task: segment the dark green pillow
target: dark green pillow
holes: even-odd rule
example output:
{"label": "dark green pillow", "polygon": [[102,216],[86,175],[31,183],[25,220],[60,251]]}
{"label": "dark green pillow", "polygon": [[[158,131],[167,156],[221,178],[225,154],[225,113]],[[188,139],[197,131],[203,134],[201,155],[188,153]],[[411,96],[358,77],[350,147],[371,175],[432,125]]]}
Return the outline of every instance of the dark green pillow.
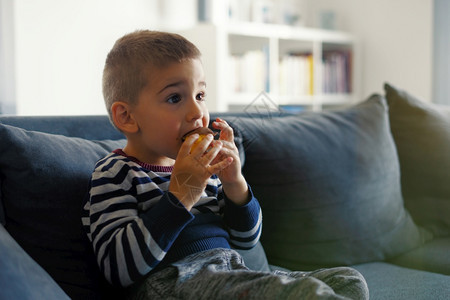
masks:
{"label": "dark green pillow", "polygon": [[81,212],[83,200],[87,193],[88,183],[96,161],[105,156],[112,150],[124,146],[126,141],[94,141],[24,130],[16,127],[0,124],[0,173],[2,200],[4,205],[6,221],[5,227],[21,247],[49,273],[71,298],[91,298],[100,297],[99,289],[103,282],[103,278],[97,268],[92,248],[83,231],[81,223]]}
{"label": "dark green pillow", "polygon": [[398,151],[402,177],[401,176],[402,189],[405,205],[416,222],[432,231],[435,235],[448,236],[450,232],[450,109],[435,105],[431,103],[422,101],[404,91],[400,90],[389,84],[385,84],[386,98],[389,105],[389,114],[391,125],[391,129]]}
{"label": "dark green pillow", "polygon": [[235,129],[237,135],[242,135],[246,154],[246,161],[243,171],[263,209],[263,224],[262,243],[270,263],[290,269],[303,270],[384,260],[412,249],[422,244],[428,235],[414,224],[409,214],[404,208],[401,192],[399,164],[394,142],[390,132],[386,103],[383,97],[375,95],[363,103],[339,111],[302,113],[298,115],[280,118],[237,118],[228,120]]}

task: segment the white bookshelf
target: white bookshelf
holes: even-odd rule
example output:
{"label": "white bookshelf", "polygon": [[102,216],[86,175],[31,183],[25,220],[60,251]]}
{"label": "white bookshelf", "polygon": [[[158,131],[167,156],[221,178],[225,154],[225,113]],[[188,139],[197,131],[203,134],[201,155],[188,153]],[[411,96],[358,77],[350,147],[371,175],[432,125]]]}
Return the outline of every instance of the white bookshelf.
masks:
{"label": "white bookshelf", "polygon": [[[327,105],[339,105],[354,102],[358,96],[358,85],[359,71],[357,41],[352,35],[342,32],[300,27],[293,27],[285,25],[248,22],[228,22],[220,25],[205,23],[200,23],[194,27],[180,33],[196,44],[202,52],[208,91],[207,101],[210,111],[228,111],[232,107],[245,107],[254,101],[256,97],[264,91],[276,105],[300,105],[312,110],[320,110]],[[342,83],[344,77],[348,78],[344,88],[335,88],[328,92],[324,91],[324,82],[330,75],[324,71],[323,60],[325,53],[335,53],[342,55],[346,52],[351,63],[347,66],[348,70],[343,74],[335,74],[331,77]],[[344,58],[338,59],[341,70]],[[241,65],[238,72],[236,65]],[[307,74],[300,70],[307,70]]]}

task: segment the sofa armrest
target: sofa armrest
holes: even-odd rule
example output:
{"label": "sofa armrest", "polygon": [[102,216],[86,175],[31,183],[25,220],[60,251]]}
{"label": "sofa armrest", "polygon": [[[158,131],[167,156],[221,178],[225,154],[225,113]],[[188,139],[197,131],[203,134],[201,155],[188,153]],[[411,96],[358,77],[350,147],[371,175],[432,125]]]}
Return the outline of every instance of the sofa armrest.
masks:
{"label": "sofa armrest", "polygon": [[23,250],[9,234],[1,224],[0,227],[0,299],[70,299],[50,276]]}

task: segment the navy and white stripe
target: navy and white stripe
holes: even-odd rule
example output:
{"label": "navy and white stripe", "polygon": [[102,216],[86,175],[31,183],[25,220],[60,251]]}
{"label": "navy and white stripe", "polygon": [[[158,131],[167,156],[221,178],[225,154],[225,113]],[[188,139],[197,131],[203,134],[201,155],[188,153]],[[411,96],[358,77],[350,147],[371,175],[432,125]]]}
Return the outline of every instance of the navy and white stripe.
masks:
{"label": "navy and white stripe", "polygon": [[240,231],[229,228],[230,238],[230,242],[235,246],[242,249],[250,249],[254,247],[259,240],[261,235],[262,227],[262,213],[260,208],[258,216],[258,219],[254,227],[249,230],[245,231]]}
{"label": "navy and white stripe", "polygon": [[[202,197],[190,212],[171,194],[167,192],[170,181],[170,172],[156,172],[144,167],[137,162],[117,153],[112,153],[98,162],[92,176],[89,197],[84,207],[84,214],[82,221],[95,252],[98,264],[108,281],[116,285],[129,286],[150,272],[163,261],[165,257],[173,257],[175,253],[186,255],[182,251],[177,253],[178,244],[174,245],[176,239],[193,243],[188,248],[192,251],[209,250],[201,248],[217,245],[223,246],[224,237],[235,247],[247,249],[252,247],[258,242],[261,232],[261,211],[257,200],[252,196],[251,201],[243,207],[234,205],[231,201],[225,198],[220,182],[216,176],[210,178]],[[190,226],[191,222],[204,215],[216,215],[222,217],[227,228],[220,229],[217,224],[197,224]],[[195,228],[195,232],[191,229],[185,232],[184,228]],[[209,242],[202,244],[202,240]]]}

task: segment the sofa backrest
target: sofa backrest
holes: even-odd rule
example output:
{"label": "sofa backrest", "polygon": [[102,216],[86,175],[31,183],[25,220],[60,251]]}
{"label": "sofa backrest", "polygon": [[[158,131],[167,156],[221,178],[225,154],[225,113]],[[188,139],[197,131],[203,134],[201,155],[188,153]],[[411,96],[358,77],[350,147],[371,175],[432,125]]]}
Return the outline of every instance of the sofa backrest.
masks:
{"label": "sofa backrest", "polygon": [[59,134],[71,137],[77,137],[92,140],[99,140],[110,139],[115,140],[124,138],[124,136],[111,125],[107,116],[104,115],[86,116],[0,116],[0,123],[13,126],[19,127],[24,129],[54,134]]}

